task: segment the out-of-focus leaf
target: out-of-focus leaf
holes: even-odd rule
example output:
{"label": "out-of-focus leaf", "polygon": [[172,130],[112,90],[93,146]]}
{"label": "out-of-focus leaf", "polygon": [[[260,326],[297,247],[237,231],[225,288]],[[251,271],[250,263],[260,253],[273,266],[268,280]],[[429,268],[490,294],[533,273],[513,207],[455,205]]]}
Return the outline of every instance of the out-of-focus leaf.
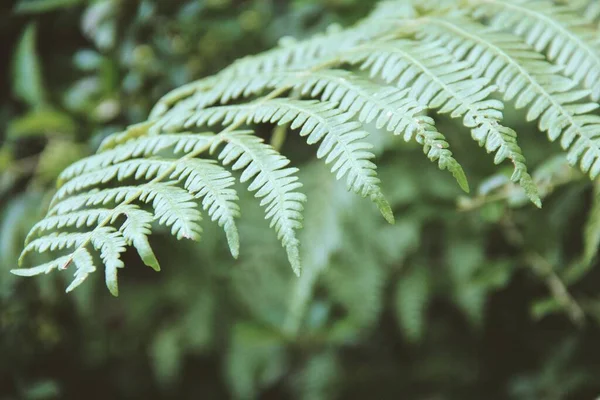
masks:
{"label": "out-of-focus leaf", "polygon": [[403,260],[417,248],[420,240],[420,232],[421,226],[419,222],[416,218],[404,218],[399,220],[393,225],[386,224],[378,231],[377,239],[381,250],[381,254],[387,263],[397,263]]}
{"label": "out-of-focus leaf", "polygon": [[5,171],[13,161],[13,157],[11,149],[9,146],[4,146],[0,147],[0,171]]}
{"label": "out-of-focus leaf", "polygon": [[237,323],[233,329],[230,346],[227,356],[226,373],[233,399],[248,399],[257,398],[258,390],[271,384],[285,373],[286,356],[284,347],[280,337],[272,332],[250,323]]}
{"label": "out-of-focus leaf", "polygon": [[38,54],[36,48],[36,33],[37,31],[35,23],[30,23],[26,28],[20,39],[13,61],[13,90],[16,96],[34,107],[44,104],[44,91],[41,68]]}
{"label": "out-of-focus leaf", "polygon": [[88,49],[84,49],[77,52],[74,57],[74,63],[76,67],[83,71],[93,71],[99,69],[102,63],[103,57],[99,53],[93,50]]}
{"label": "out-of-focus leaf", "polygon": [[480,280],[479,284],[474,284],[474,279],[478,272],[482,270],[493,269],[492,263],[486,260],[482,243],[475,238],[471,238],[468,240],[450,241],[448,245],[448,254],[447,259],[452,291],[451,296],[453,301],[464,313],[468,318],[470,323],[478,328],[483,321],[483,312],[489,290],[494,287],[487,286]]}
{"label": "out-of-focus leaf", "polygon": [[205,287],[198,293],[198,297],[190,306],[182,323],[187,346],[198,351],[203,351],[209,348],[212,342],[214,326],[213,320],[215,316],[215,312],[214,295],[209,287]]}
{"label": "out-of-focus leaf", "polygon": [[94,99],[99,96],[101,89],[100,79],[95,76],[85,78],[75,82],[69,91],[67,91],[64,96],[64,101],[65,105],[70,111],[81,112],[86,114],[91,113]]}
{"label": "out-of-focus leaf", "polygon": [[37,192],[33,192],[25,194],[17,195],[4,204],[0,213],[0,298],[5,294],[10,292],[14,279],[6,272],[17,265],[17,259],[27,232],[36,221],[39,216],[39,207],[41,200],[41,193]]}
{"label": "out-of-focus leaf", "polygon": [[58,385],[55,381],[51,380],[43,380],[35,383],[31,385],[25,390],[24,397],[25,400],[43,400],[58,399],[60,395],[60,389]]}
{"label": "out-of-focus leaf", "polygon": [[563,307],[558,300],[554,297],[549,297],[547,298],[541,299],[534,302],[531,306],[531,315],[537,320],[539,320],[550,314],[555,313],[561,311]]}
{"label": "out-of-focus leaf", "polygon": [[170,328],[161,331],[155,336],[150,350],[153,370],[159,383],[164,387],[169,387],[174,384],[181,366],[182,351],[180,340],[180,332],[175,328]]}
{"label": "out-of-focus leaf", "polygon": [[18,14],[31,14],[42,13],[62,8],[67,8],[81,3],[85,0],[21,0],[15,5],[14,12]]}
{"label": "out-of-focus leaf", "polygon": [[306,364],[302,371],[297,385],[300,396],[299,398],[303,400],[326,400],[334,398],[338,388],[338,380],[340,372],[340,368],[339,361],[334,351],[327,351],[320,354],[313,356]]}
{"label": "out-of-focus leaf", "polygon": [[50,136],[72,137],[76,130],[74,122],[69,115],[59,111],[47,108],[31,111],[23,116],[15,119],[9,124],[7,131],[7,137],[12,140],[25,137],[45,135]]}
{"label": "out-of-focus leaf", "polygon": [[50,141],[40,156],[35,175],[35,179],[38,184],[46,185],[54,181],[62,170],[75,161],[81,158],[85,155],[85,147],[79,144],[66,140],[56,139]]}
{"label": "out-of-focus leaf", "polygon": [[584,246],[583,253],[580,258],[565,272],[564,279],[567,284],[571,284],[581,279],[589,270],[592,266],[597,254],[600,243],[600,183],[596,182],[594,185],[592,205],[588,215],[584,229]]}
{"label": "out-of-focus leaf", "polygon": [[396,288],[394,307],[397,321],[404,335],[409,342],[414,343],[420,342],[423,338],[425,330],[427,306],[430,300],[431,283],[427,267],[422,265],[417,265],[406,274],[401,277]]}
{"label": "out-of-focus leaf", "polygon": [[97,47],[101,50],[108,50],[114,47],[116,39],[116,22],[114,18],[111,18],[115,11],[116,2],[109,0],[102,0],[96,2],[87,9],[82,19],[82,29],[89,38],[94,41]]}

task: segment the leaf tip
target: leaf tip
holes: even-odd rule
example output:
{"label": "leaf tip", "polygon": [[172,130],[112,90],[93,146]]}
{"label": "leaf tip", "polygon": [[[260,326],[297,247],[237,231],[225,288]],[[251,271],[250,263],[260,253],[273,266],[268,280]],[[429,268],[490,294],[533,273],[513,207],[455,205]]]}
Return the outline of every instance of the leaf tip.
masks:
{"label": "leaf tip", "polygon": [[470,193],[470,187],[465,173],[462,167],[457,163],[455,167],[453,168],[451,172],[454,177],[462,190],[466,193]]}
{"label": "leaf tip", "polygon": [[226,235],[229,248],[230,251],[233,258],[237,260],[239,256],[239,246],[240,248],[239,240],[239,236],[237,230],[235,226],[231,229],[226,230]]}
{"label": "leaf tip", "polygon": [[385,196],[381,195],[374,198],[374,201],[379,209],[380,212],[387,222],[391,224],[395,224],[395,218],[391,207],[389,203],[384,197]]}
{"label": "leaf tip", "polygon": [[290,264],[294,273],[298,277],[300,277],[302,268],[301,263],[299,252],[299,249],[297,245],[287,245],[286,250]]}

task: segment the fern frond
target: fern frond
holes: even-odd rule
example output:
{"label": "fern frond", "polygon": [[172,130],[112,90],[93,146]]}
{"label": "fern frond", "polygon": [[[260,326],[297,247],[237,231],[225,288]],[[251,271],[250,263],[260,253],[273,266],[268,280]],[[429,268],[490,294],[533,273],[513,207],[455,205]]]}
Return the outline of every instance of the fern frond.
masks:
{"label": "fern frond", "polygon": [[[66,292],[69,292],[73,290],[86,280],[89,274],[95,272],[96,268],[93,263],[93,259],[90,253],[84,248],[76,251],[72,258],[73,262],[76,268],[74,275],[74,279],[68,287],[67,286]],[[109,289],[113,294],[114,287]]]}
{"label": "fern frond", "polygon": [[[148,240],[155,223],[166,226],[174,237],[199,239],[203,209],[225,232],[232,256],[239,256],[239,239],[235,221],[240,214],[234,175],[225,168],[239,172],[240,179],[254,193],[282,244],[295,273],[300,271],[298,230],[301,225],[304,196],[291,161],[250,131],[240,131],[244,126],[268,123],[295,130],[310,144],[318,144],[316,154],[350,190],[374,201],[386,219],[393,221],[392,209],[382,194],[371,143],[367,128],[383,130],[420,144],[429,159],[453,174],[463,189],[468,190],[465,173],[450,151],[448,142],[427,113],[432,111],[460,119],[480,146],[495,154],[494,163],[510,160],[513,165],[512,181],[521,184],[531,201],[540,206],[540,200],[514,130],[502,124],[504,102],[513,101],[517,108],[527,108],[527,120],[538,120],[538,127],[567,151],[568,159],[594,178],[600,175],[600,116],[593,113],[599,105],[585,98],[600,99],[600,42],[578,10],[590,6],[586,0],[563,6],[547,0],[467,0],[458,4],[449,0],[385,1],[375,12],[349,29],[333,27],[327,32],[302,41],[284,39],[276,49],[241,59],[219,73],[173,90],[159,101],[148,120],[105,138],[96,154],[71,165],[61,173],[58,188],[46,217],[32,228],[19,262],[35,253],[49,253],[54,260],[33,268],[14,270],[16,274],[29,276],[75,265],[75,277],[68,290],[80,285],[95,268],[94,261],[100,260],[105,269],[107,287],[117,295],[117,271],[124,266],[120,256],[128,245],[134,247],[145,264],[157,270],[161,269]],[[223,129],[217,133],[196,133],[213,125]],[[380,279],[367,282],[378,297]],[[342,303],[356,295],[352,291],[339,294]],[[374,315],[364,307],[358,320]],[[494,99],[497,90],[504,99]],[[578,90],[578,83],[590,90]]]}
{"label": "fern frond", "polygon": [[512,180],[521,184],[532,201],[537,205],[541,205],[537,190],[527,170],[525,159],[517,142],[517,135],[513,130],[500,124],[503,106],[502,102],[487,98],[495,89],[486,78],[470,78],[476,71],[465,63],[456,61],[444,51],[431,44],[424,44],[407,40],[399,40],[375,44],[347,60],[354,64],[361,64],[361,68],[369,70],[371,77],[379,76],[389,83],[394,82],[400,89],[411,85],[410,96],[416,99],[423,105],[455,118],[462,117],[464,125],[471,129],[473,138],[489,152],[496,152],[495,164],[510,159],[514,166]]}
{"label": "fern frond", "polygon": [[148,241],[148,237],[151,233],[151,225],[154,219],[154,215],[148,211],[142,210],[136,207],[130,207],[122,213],[126,216],[126,219],[120,228],[120,230],[127,243],[135,248],[144,264],[152,268],[156,271],[160,271],[160,265]]}
{"label": "fern frond", "polygon": [[106,218],[113,211],[109,209],[88,209],[86,210],[67,213],[57,216],[48,217],[35,224],[31,229],[25,240],[25,244],[29,243],[33,237],[42,232],[57,229],[68,227],[79,228],[84,227],[89,227]]}
{"label": "fern frond", "polygon": [[211,160],[201,159],[189,159],[180,164],[173,174],[180,180],[184,180],[183,184],[184,188],[197,198],[202,198],[202,207],[208,214],[210,218],[223,228],[226,235],[229,247],[234,258],[239,256],[239,237],[235,221],[240,215],[240,210],[237,202],[239,198],[233,187],[235,180],[229,172]]}
{"label": "fern frond", "polygon": [[83,245],[88,240],[99,253],[105,266],[106,280],[107,286],[113,295],[118,295],[117,276],[117,269],[124,267],[119,255],[125,250],[126,241],[122,234],[114,228],[105,226],[94,230],[89,238],[86,233],[54,233],[34,240],[26,246],[21,256],[21,260],[28,254],[33,251],[40,253],[48,251],[58,251],[70,248],[77,248],[72,254],[58,258],[53,262],[29,269],[12,270],[12,272],[18,275],[30,276],[34,274],[47,273],[56,268],[65,270],[72,262],[76,265],[75,279],[66,290],[71,291],[82,283],[89,274],[95,270],[92,257]]}
{"label": "fern frond", "polygon": [[[183,187],[195,198],[202,198],[202,204],[203,208],[213,220],[224,229],[233,256],[237,258],[239,251],[239,240],[235,220],[239,215],[238,197],[236,191],[231,187],[234,183],[234,178],[229,172],[211,160],[199,159],[191,159],[179,163],[170,176],[172,180],[183,181]],[[163,201],[164,191],[168,190],[163,183],[150,183],[137,186],[128,186],[99,190],[92,190],[79,195],[72,196],[54,205],[48,214],[58,219],[63,215],[84,207],[100,205],[117,204],[141,191],[138,198],[142,201],[150,203],[154,200],[159,200],[159,204]],[[186,202],[192,201],[190,197],[185,194]],[[201,138],[197,142],[205,142]],[[183,142],[190,143],[186,138]],[[181,146],[181,142],[175,146]],[[173,186],[174,182],[168,185]]]}
{"label": "fern frond", "polygon": [[[171,227],[172,234],[178,238],[198,239],[201,230],[198,224],[201,219],[200,213],[196,208],[195,198],[187,191],[172,184],[164,184],[156,183],[151,186],[146,186],[141,189],[128,190],[131,197],[124,197],[125,191],[111,193],[116,197],[128,199],[137,194],[143,202],[152,202],[156,214],[156,218],[160,223]],[[146,179],[150,180],[171,167],[172,161],[166,160],[150,160],[138,159],[129,161],[100,170],[81,175],[73,179],[63,186],[55,195],[55,201],[59,200],[80,190],[108,182],[113,179],[121,180],[134,176],[136,180]],[[171,176],[175,178],[185,172],[180,170],[172,172]],[[50,217],[51,220],[64,218],[64,214],[56,217]],[[110,212],[111,217],[117,214],[118,208]],[[111,195],[110,191],[104,195]]]}
{"label": "fern frond", "polygon": [[229,80],[225,79],[208,91],[189,99],[189,103],[181,103],[163,118],[159,125],[166,124],[169,129],[178,129],[186,115],[193,110],[201,110],[207,105],[217,103],[226,103],[231,100],[258,94],[266,90],[286,86],[292,87],[303,95],[337,103],[337,108],[353,115],[358,114],[358,120],[363,123],[369,123],[375,120],[377,129],[384,127],[396,135],[402,134],[406,142],[416,137],[417,142],[423,145],[425,152],[432,161],[437,161],[441,169],[449,169],[464,190],[468,191],[468,184],[462,167],[453,157],[448,144],[443,135],[435,130],[433,119],[420,114],[425,108],[408,96],[408,89],[404,90],[375,84],[363,79],[359,79],[352,73],[341,70],[324,69],[315,71],[301,72],[285,70],[281,71],[272,71],[256,74],[239,75]]}
{"label": "fern frond", "polygon": [[593,100],[600,100],[600,44],[597,39],[597,32],[589,27],[586,21],[577,14],[572,8],[562,5],[556,5],[553,1],[541,0],[530,1],[518,0],[469,0],[474,6],[474,16],[490,18],[491,25],[503,29],[509,29],[521,37],[538,52],[546,52],[548,59],[564,67],[564,73],[589,89]]}
{"label": "fern frond", "polygon": [[[255,88],[261,84],[259,79],[252,79],[253,76],[267,75],[262,82],[263,88],[268,86],[270,72],[286,70],[292,70],[316,64],[326,59],[331,59],[335,53],[353,46],[356,39],[352,40],[341,29],[332,29],[329,33],[317,35],[310,39],[298,42],[292,39],[281,41],[280,47],[253,56],[249,56],[239,59],[216,76],[202,79],[174,90],[166,95],[156,104],[151,113],[150,118],[157,119],[162,116],[175,105],[179,109],[185,109],[202,108],[221,97],[228,98],[239,90],[244,91],[246,87],[251,87],[251,83],[243,84],[244,80],[250,79]],[[233,82],[240,83],[239,89],[233,89],[236,85],[230,85],[226,82]]]}
{"label": "fern frond", "polygon": [[[125,252],[127,243],[121,232],[112,227],[103,227],[98,229],[92,237],[91,242],[94,248],[100,252],[100,256],[103,262],[105,269],[105,277],[106,285],[109,290],[114,296],[118,296],[118,292],[117,273],[118,269],[123,268],[124,264],[120,257],[121,253]],[[79,284],[74,282],[67,290],[72,289]],[[91,256],[86,258],[84,265],[90,265],[87,259],[91,260]],[[74,256],[74,260],[77,266],[77,258]],[[75,254],[80,254],[77,250]],[[82,282],[85,278],[84,276],[81,280]],[[81,270],[78,266],[77,271]],[[87,278],[87,271],[85,271]]]}
{"label": "fern frond", "polygon": [[405,141],[409,142],[414,138],[420,144],[424,146],[424,152],[432,162],[438,161],[440,169],[448,169],[453,175],[463,190],[469,191],[468,184],[465,173],[460,165],[453,157],[444,135],[436,130],[433,119],[421,114],[426,108],[409,96],[409,89],[400,90],[394,87],[386,87],[358,78],[350,72],[334,70],[326,70],[307,75],[296,87],[303,95],[318,96],[324,101],[332,101],[338,104],[338,108],[353,115],[357,115],[358,120],[363,123],[370,123],[374,121],[378,130],[384,128],[388,131],[398,135],[402,134]]}
{"label": "fern frond", "polygon": [[147,135],[152,124],[151,122],[146,121],[141,123],[140,123],[129,126],[125,131],[121,132],[114,133],[106,137],[101,143],[99,147],[98,151],[103,151],[108,150],[114,148],[131,140],[134,139],[145,136]]}
{"label": "fern frond", "polygon": [[[48,251],[53,252],[76,247],[83,243],[87,238],[87,233],[83,232],[75,232],[71,233],[59,232],[54,232],[50,234],[33,240],[26,245],[20,257],[20,262],[22,262],[27,255],[32,252],[43,253]],[[58,268],[63,269],[64,265]]]}
{"label": "fern frond", "polygon": [[147,136],[129,139],[118,147],[105,150],[76,162],[64,170],[59,176],[59,185],[87,172],[96,171],[121,162],[136,158],[146,158],[159,155],[166,150],[171,150],[173,154],[176,154],[196,152],[203,149],[208,149],[214,140],[214,135],[209,133],[198,134],[178,133],[176,134],[168,134]]}
{"label": "fern frond", "polygon": [[115,180],[120,181],[130,178],[137,180],[144,180],[149,181],[162,174],[169,172],[173,165],[173,161],[168,159],[145,159],[141,158],[129,160],[103,168],[84,173],[71,179],[60,187],[53,199],[53,204],[62,199],[79,191]]}
{"label": "fern frond", "polygon": [[261,199],[260,204],[265,207],[266,217],[271,221],[270,226],[275,228],[278,238],[285,248],[290,262],[295,273],[299,275],[301,268],[299,250],[299,243],[295,232],[301,225],[303,202],[307,200],[304,195],[296,190],[302,186],[295,174],[298,169],[287,167],[289,160],[277,152],[259,138],[244,132],[228,132],[221,135],[222,140],[226,142],[218,157],[225,165],[231,165],[232,170],[243,170],[240,181],[245,182],[250,181],[249,190],[257,192],[256,197]]}
{"label": "fern frond", "polygon": [[458,58],[464,60],[478,69],[482,75],[495,81],[506,101],[514,101],[517,108],[528,108],[527,118],[529,121],[539,119],[539,129],[546,132],[552,141],[560,139],[561,146],[568,151],[569,162],[574,165],[580,160],[580,169],[594,178],[600,174],[600,117],[588,114],[599,106],[595,103],[579,102],[587,98],[588,91],[576,90],[577,83],[559,74],[560,68],[547,63],[542,55],[536,52],[518,38],[467,20],[461,17],[455,18],[430,18],[428,23],[423,26],[421,35],[425,41],[433,43],[449,50]]}
{"label": "fern frond", "polygon": [[171,228],[171,234],[178,239],[186,238],[187,239],[199,240],[202,229],[199,224],[202,219],[201,214],[197,207],[194,196],[187,191],[171,184],[154,183],[151,191],[146,192],[139,197],[141,201],[151,202],[155,212],[155,219],[161,224]]}
{"label": "fern frond", "polygon": [[55,259],[49,262],[40,265],[35,267],[28,268],[14,269],[10,272],[19,276],[29,277],[38,275],[43,274],[47,274],[57,269],[62,269],[65,264],[69,262],[70,256],[63,256]]}
{"label": "fern frond", "polygon": [[375,202],[386,219],[392,221],[393,215],[379,187],[380,180],[376,177],[375,165],[369,160],[375,156],[368,151],[372,146],[362,140],[369,134],[360,129],[360,123],[350,121],[353,114],[336,109],[336,103],[283,99],[273,99],[256,106],[251,104],[221,106],[208,108],[195,113],[176,115],[162,120],[164,130],[171,131],[194,126],[210,126],[219,123],[226,125],[243,122],[252,123],[276,123],[280,125],[290,123],[291,129],[300,128],[300,136],[306,136],[308,144],[320,143],[317,153],[317,158],[324,158],[327,164],[333,163],[331,169],[338,179],[346,178],[346,182],[349,189]]}

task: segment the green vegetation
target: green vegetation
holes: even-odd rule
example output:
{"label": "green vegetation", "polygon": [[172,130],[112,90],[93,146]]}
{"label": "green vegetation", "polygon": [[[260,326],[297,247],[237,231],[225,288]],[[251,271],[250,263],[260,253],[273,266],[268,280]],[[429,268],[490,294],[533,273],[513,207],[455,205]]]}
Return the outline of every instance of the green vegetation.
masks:
{"label": "green vegetation", "polygon": [[590,399],[600,395],[600,346],[596,342],[600,312],[596,255],[600,239],[600,115],[597,110],[600,97],[600,9],[594,1],[448,0],[408,1],[211,1],[22,0],[9,5],[0,20],[10,77],[3,86],[0,199],[0,398],[231,398]]}

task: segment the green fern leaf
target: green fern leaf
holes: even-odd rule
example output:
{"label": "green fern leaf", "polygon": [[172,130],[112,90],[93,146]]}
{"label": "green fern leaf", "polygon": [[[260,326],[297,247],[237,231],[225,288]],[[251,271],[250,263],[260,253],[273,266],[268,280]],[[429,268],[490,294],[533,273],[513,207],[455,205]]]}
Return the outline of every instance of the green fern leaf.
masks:
{"label": "green fern leaf", "polygon": [[471,130],[473,138],[489,152],[496,152],[495,163],[499,163],[506,159],[510,159],[514,166],[512,180],[521,184],[532,201],[537,205],[541,204],[535,185],[527,170],[525,159],[517,142],[517,135],[513,130],[500,124],[503,106],[501,102],[487,98],[495,89],[486,78],[472,79],[471,77],[476,71],[465,63],[456,61],[444,51],[431,44],[424,44],[407,40],[399,40],[372,45],[348,58],[352,64],[361,64],[361,68],[369,70],[371,77],[379,76],[389,83],[394,82],[400,89],[411,85],[410,96],[416,99],[423,105],[435,109],[444,114],[448,113],[452,118],[463,117],[463,124]]}
{"label": "green fern leaf", "polygon": [[[326,33],[301,41],[285,38],[276,49],[239,60],[218,74],[187,84],[165,95],[154,108],[149,119],[105,138],[96,154],[71,165],[60,175],[58,188],[46,217],[32,228],[19,261],[21,266],[31,253],[47,253],[55,259],[35,267],[14,270],[15,274],[29,276],[75,266],[75,277],[68,290],[78,287],[95,268],[93,261],[99,258],[105,268],[107,287],[117,296],[117,271],[124,266],[120,256],[128,245],[134,247],[145,264],[157,270],[161,268],[148,240],[154,225],[165,225],[176,238],[199,239],[203,209],[224,231],[233,257],[239,256],[239,239],[235,222],[240,214],[233,176],[225,167],[238,172],[263,207],[297,274],[300,270],[298,230],[301,226],[304,195],[298,191],[301,186],[289,160],[250,131],[240,131],[247,125],[270,123],[295,130],[311,144],[319,144],[316,154],[350,190],[374,201],[386,219],[393,221],[392,209],[382,194],[370,140],[377,140],[382,130],[419,143],[430,160],[451,172],[464,190],[468,190],[466,175],[450,150],[448,142],[427,113],[433,111],[460,119],[479,145],[494,155],[495,164],[508,160],[513,164],[512,181],[520,184],[532,202],[541,203],[514,130],[502,124],[504,100],[527,110],[527,120],[535,120],[551,141],[559,141],[570,162],[594,178],[600,175],[600,116],[595,114],[600,96],[600,45],[589,21],[595,22],[597,7],[585,0],[563,6],[547,0],[468,0],[459,4],[446,0],[429,0],[421,2],[390,1],[381,4],[371,15],[348,29],[333,27]],[[374,313],[370,307],[378,304],[380,273],[366,280],[374,294],[363,308],[348,311],[356,321],[367,321]],[[338,302],[344,303],[356,293],[339,292]],[[198,132],[214,124],[223,129],[216,133]],[[589,10],[588,19],[576,15],[583,9]],[[585,252],[586,264],[593,256],[589,247]],[[597,235],[588,233],[591,249]],[[502,101],[492,98],[497,90],[503,97]],[[426,293],[423,284],[414,289]]]}
{"label": "green fern leaf", "polygon": [[147,202],[151,202],[155,212],[155,217],[158,222],[171,228],[171,234],[178,239],[188,239],[199,240],[200,234],[202,230],[199,224],[202,218],[197,206],[194,196],[185,190],[173,185],[157,183],[153,185],[153,190],[141,195],[139,200]]}
{"label": "green fern leaf", "polygon": [[380,181],[376,176],[376,166],[369,160],[375,156],[368,151],[372,146],[362,140],[369,134],[359,129],[360,123],[350,121],[352,114],[337,110],[335,103],[297,100],[275,99],[255,106],[251,104],[213,107],[189,115],[185,114],[170,116],[162,121],[163,129],[169,131],[196,126],[209,126],[219,123],[226,125],[243,121],[250,123],[277,123],[281,125],[290,123],[291,129],[300,128],[300,136],[306,136],[309,144],[321,143],[317,152],[317,158],[324,158],[327,164],[334,163],[331,168],[337,179],[345,178],[349,189],[371,199],[379,208],[382,214],[388,221],[393,222],[393,214],[379,186]]}
{"label": "green fern leaf", "polygon": [[308,94],[312,97],[320,96],[322,101],[332,101],[338,104],[338,108],[353,115],[358,114],[358,120],[363,123],[370,123],[376,120],[376,129],[384,128],[396,135],[403,134],[404,140],[408,142],[415,138],[418,143],[423,145],[425,153],[431,161],[437,161],[440,169],[448,169],[453,175],[463,190],[469,192],[467,178],[460,164],[454,159],[444,136],[436,130],[433,119],[421,114],[426,108],[409,96],[409,89],[400,90],[394,87],[387,87],[371,83],[365,80],[359,79],[349,72],[334,70],[328,70],[307,75],[304,81],[296,86],[304,95]]}
{"label": "green fern leaf", "polygon": [[[118,296],[117,270],[124,267],[124,263],[120,260],[120,254],[126,250],[126,241],[121,232],[112,227],[103,227],[98,229],[92,237],[91,242],[94,248],[98,250],[105,267],[105,275],[106,285],[109,290],[114,296]],[[77,264],[77,258],[73,257],[76,264]]]}
{"label": "green fern leaf", "polygon": [[[68,287],[67,286],[66,292],[69,292],[73,290],[85,281],[89,275],[91,273],[95,272],[96,268],[93,264],[93,259],[89,252],[83,247],[74,253],[71,259],[75,265],[76,270],[74,274],[74,279]],[[67,263],[62,268],[66,268]],[[111,289],[111,293],[113,292]]]}
{"label": "green fern leaf", "polygon": [[587,26],[587,22],[569,7],[557,5],[551,1],[541,0],[532,1],[516,0],[471,0],[475,8],[474,13],[476,17],[491,17],[491,24],[502,29],[509,29],[520,36],[538,52],[546,51],[548,59],[564,67],[564,73],[591,90],[592,99],[596,101],[600,99],[600,45],[597,40],[597,32]]}
{"label": "green fern leaf", "polygon": [[133,159],[141,159],[160,155],[170,149],[173,154],[190,153],[198,151],[204,148],[208,149],[214,140],[214,135],[209,133],[197,134],[191,134],[179,133],[168,135],[155,135],[135,138],[117,147],[103,151],[74,163],[63,171],[59,177],[59,186],[61,186],[66,182],[87,172],[100,171],[109,166],[117,164]]}
{"label": "green fern leaf", "polygon": [[259,138],[244,132],[230,132],[222,134],[221,138],[226,144],[218,156],[225,166],[232,164],[232,170],[243,170],[240,180],[244,182],[252,180],[248,189],[257,192],[256,197],[261,199],[260,205],[265,207],[266,218],[271,220],[271,227],[275,228],[278,238],[285,248],[290,262],[295,273],[300,274],[301,266],[299,251],[299,243],[295,232],[301,225],[303,202],[307,200],[304,195],[296,190],[302,186],[295,175],[298,169],[287,167],[289,160],[278,153],[270,146],[266,144]]}
{"label": "green fern leaf", "polygon": [[569,150],[568,157],[570,164],[576,164],[579,160],[582,171],[594,178],[600,174],[600,117],[587,114],[599,106],[595,103],[578,103],[588,95],[586,91],[575,90],[576,82],[559,75],[559,68],[544,61],[544,57],[515,37],[460,18],[434,19],[423,28],[424,40],[442,45],[454,53],[459,59],[463,59],[478,68],[485,77],[495,80],[506,101],[514,100],[517,108],[528,108],[527,120],[539,119],[539,126],[542,131],[547,131],[551,140],[560,139],[560,144],[565,150]]}
{"label": "green fern leaf", "polygon": [[120,230],[127,243],[133,246],[137,251],[144,264],[152,268],[156,271],[160,271],[160,265],[148,241],[148,237],[151,233],[151,224],[154,218],[152,213],[133,207],[131,207],[122,213],[126,216],[125,222],[121,225]]}

